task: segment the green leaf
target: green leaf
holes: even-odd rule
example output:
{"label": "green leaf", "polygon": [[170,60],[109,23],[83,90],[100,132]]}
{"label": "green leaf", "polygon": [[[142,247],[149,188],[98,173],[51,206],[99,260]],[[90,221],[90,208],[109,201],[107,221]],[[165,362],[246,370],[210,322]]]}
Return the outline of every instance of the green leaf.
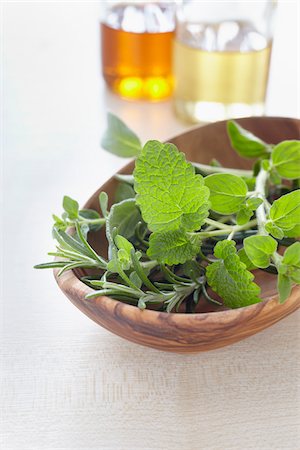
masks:
{"label": "green leaf", "polygon": [[102,191],[99,195],[99,203],[100,207],[103,217],[107,217],[108,213],[108,196],[106,192]]}
{"label": "green leaf", "polygon": [[52,215],[54,222],[53,226],[58,230],[66,231],[65,230],[67,229],[68,225],[65,221],[58,217],[58,216],[54,214]]}
{"label": "green leaf", "polygon": [[95,210],[89,209],[83,209],[79,210],[79,216],[85,219],[93,220],[97,220],[100,218],[100,214]]}
{"label": "green leaf", "polygon": [[287,248],[283,256],[282,261],[279,267],[279,272],[289,277],[291,281],[295,283],[300,284],[300,242],[296,242]]}
{"label": "green leaf", "polygon": [[291,281],[292,281],[297,284],[300,284],[300,268],[293,270],[291,274],[290,273],[290,277]]}
{"label": "green leaf", "polygon": [[107,270],[110,272],[114,273],[118,273],[121,266],[121,264],[118,258],[117,253],[116,256],[111,258],[107,265]]}
{"label": "green leaf", "polygon": [[136,272],[134,270],[132,273],[131,271],[129,278],[134,285],[138,288],[140,289],[142,286],[142,282],[140,278]]}
{"label": "green leaf", "polygon": [[119,119],[118,117],[108,112],[107,118],[108,126],[106,131],[102,139],[101,144],[103,148],[111,153],[115,154],[121,157],[130,157],[137,156],[141,150],[142,146],[140,141],[136,134],[126,126],[124,122]]}
{"label": "green leaf", "polygon": [[288,247],[285,251],[282,262],[290,266],[294,266],[300,268],[300,242],[295,242],[295,243]]}
{"label": "green leaf", "polygon": [[281,178],[278,173],[273,167],[270,172],[270,181],[275,185],[280,185],[282,182]]}
{"label": "green leaf", "polygon": [[135,192],[133,188],[130,184],[122,182],[118,184],[115,194],[115,202],[118,203],[126,199],[133,198],[135,198]]}
{"label": "green leaf", "polygon": [[215,167],[222,167],[222,165],[217,159],[213,158],[210,162],[210,166]]}
{"label": "green leaf", "polygon": [[248,189],[246,184],[243,179],[235,175],[229,174],[212,174],[204,178],[205,185],[210,189],[210,195],[209,199],[211,203],[211,209],[221,214],[232,214],[238,211],[241,205],[244,203]]}
{"label": "green leaf", "polygon": [[[94,210],[88,209],[81,209],[83,210],[79,210],[79,219],[82,218],[90,220],[96,220],[100,219],[100,216],[98,212]],[[101,228],[103,224],[101,223],[88,223],[89,230],[93,231],[97,231]]]}
{"label": "green leaf", "polygon": [[200,238],[196,235],[190,235],[182,229],[174,230],[163,232],[155,232],[150,235],[149,243],[149,247],[147,254],[150,258],[169,265],[182,264],[196,256],[200,248]]}
{"label": "green leaf", "polygon": [[136,225],[141,219],[141,215],[139,210],[136,204],[134,199],[128,199],[113,205],[110,211],[106,221],[106,235],[109,242],[111,245],[113,242],[113,230],[116,229],[116,234],[121,235],[127,239],[130,239],[134,234]]}
{"label": "green leaf", "polygon": [[267,268],[270,264],[270,257],[277,249],[277,241],[270,236],[265,236],[255,235],[257,236],[252,236],[245,238],[243,242],[245,251],[248,257],[252,262],[256,266],[260,268]]}
{"label": "green leaf", "polygon": [[280,303],[283,303],[289,297],[292,287],[292,283],[300,284],[300,242],[296,242],[286,249],[284,254],[279,261],[279,263],[277,266],[278,272],[277,289],[278,287],[279,297]]}
{"label": "green leaf", "polygon": [[214,254],[219,260],[209,265],[206,270],[207,279],[209,284],[212,288],[223,300],[225,305],[231,308],[237,308],[247,306],[262,301],[259,297],[261,288],[252,281],[254,277],[246,268],[246,267],[240,260],[236,252],[235,243],[232,241],[225,240],[217,243],[214,250]]}
{"label": "green leaf", "polygon": [[63,208],[68,215],[69,219],[75,219],[78,217],[79,205],[77,201],[67,196],[64,196],[63,199]]}
{"label": "green leaf", "polygon": [[298,238],[300,237],[300,224],[297,225],[290,230],[284,232],[285,236],[289,237],[293,237]]}
{"label": "green leaf", "polygon": [[78,240],[74,237],[67,233],[61,230],[57,230],[56,228],[53,228],[52,233],[54,239],[59,243],[60,247],[64,250],[70,251],[74,251],[79,254],[91,257],[91,254],[89,250]]}
{"label": "green leaf", "polygon": [[254,177],[249,178],[243,177],[241,178],[244,180],[247,185],[249,191],[251,191],[255,190],[256,180],[256,178]]}
{"label": "green leaf", "polygon": [[120,251],[121,249],[125,251],[129,258],[130,260],[131,256],[131,250],[134,249],[133,245],[125,238],[124,237],[120,235],[116,235],[114,239],[114,241]]}
{"label": "green leaf", "polygon": [[194,260],[189,260],[182,266],[184,274],[193,280],[193,281],[198,280],[202,275],[203,277],[204,269],[203,267],[199,265],[199,263]]}
{"label": "green leaf", "polygon": [[[254,180],[254,186],[255,188],[256,178],[260,171],[262,167],[262,163],[261,159],[259,159],[254,162],[252,170],[253,170],[253,176],[252,180]],[[254,187],[253,189],[250,190],[254,190]]]}
{"label": "green leaf", "polygon": [[291,140],[287,141],[284,141],[280,143],[273,148],[272,155],[272,162],[278,173],[282,177],[288,179],[295,179],[299,178],[300,170],[300,141],[296,140]]}
{"label": "green leaf", "polygon": [[252,209],[249,208],[245,206],[242,206],[239,210],[236,217],[237,223],[239,225],[243,225],[247,223],[250,219],[252,217],[253,213]]}
{"label": "green leaf", "polygon": [[251,218],[253,215],[253,211],[255,210],[262,204],[263,200],[259,198],[255,197],[251,197],[247,199],[245,203],[241,205],[239,210],[238,210],[236,218],[238,226],[239,225],[243,225],[247,223]]}
{"label": "green leaf", "polygon": [[264,201],[260,198],[255,197],[251,197],[249,198],[248,198],[246,203],[247,207],[251,209],[253,211],[257,209],[263,202]]}
{"label": "green leaf", "polygon": [[194,231],[199,229],[208,215],[209,204],[208,199],[209,195],[209,191],[204,185],[203,179],[201,175],[196,175],[194,167],[185,160],[184,154],[178,151],[175,145],[171,144],[163,144],[157,141],[148,141],[144,147],[137,160],[134,172],[135,190],[138,194],[136,200],[141,209],[143,218],[151,231],[165,231],[177,229],[181,227],[187,231]]}
{"label": "green leaf", "polygon": [[123,270],[129,270],[131,266],[131,260],[126,251],[122,248],[118,250],[117,255],[118,260]]}
{"label": "green leaf", "polygon": [[285,275],[279,273],[278,276],[277,283],[277,287],[279,294],[279,301],[280,303],[284,303],[285,300],[287,300],[290,294],[292,287],[292,283],[289,277]]}
{"label": "green leaf", "polygon": [[132,248],[131,251],[131,258],[133,267],[139,277],[144,285],[146,286],[152,291],[157,292],[155,293],[160,293],[156,286],[154,286],[147,276],[150,272],[149,268],[143,268],[139,260],[140,255],[142,254],[139,255],[140,252],[135,252],[134,248]]}
{"label": "green leaf", "polygon": [[273,223],[271,222],[267,222],[265,226],[265,230],[270,234],[275,237],[275,238],[280,240],[283,239],[285,234],[282,230],[282,229],[277,226]]}
{"label": "green leaf", "polygon": [[[107,270],[113,273],[118,273],[127,286],[135,290],[139,290],[137,291],[141,293],[143,292],[135,285],[124,271],[125,270],[129,270],[131,266],[131,262],[126,251],[123,249],[117,250],[116,246],[113,243],[111,246],[111,253],[110,260],[107,265]],[[121,283],[120,288],[124,286]]]}
{"label": "green leaf", "polygon": [[261,166],[265,171],[268,171],[270,167],[270,161],[266,159],[264,159],[263,161],[262,159]]}
{"label": "green leaf", "polygon": [[239,257],[241,262],[245,264],[246,267],[249,271],[257,269],[257,268],[248,257],[246,253],[244,248],[241,248],[237,253]]}
{"label": "green leaf", "polygon": [[75,226],[76,230],[78,238],[79,238],[80,242],[92,258],[97,261],[104,265],[105,268],[106,266],[106,261],[99,255],[94,250],[87,241],[84,232],[84,225],[83,227],[77,222],[76,221]]}
{"label": "green leaf", "polygon": [[273,224],[280,228],[284,232],[290,230],[299,224],[300,212],[300,190],[296,190],[284,195],[277,200],[274,201],[270,209],[269,216]]}
{"label": "green leaf", "polygon": [[227,121],[227,129],[230,140],[232,146],[237,152],[240,155],[247,158],[255,158],[264,155],[268,150],[268,145],[263,141],[254,135],[250,132],[241,127],[237,122],[233,121]]}
{"label": "green leaf", "polygon": [[51,262],[39,264],[32,266],[36,269],[46,269],[53,268],[51,269],[57,268],[61,268],[65,267],[68,263],[68,261],[53,261]]}

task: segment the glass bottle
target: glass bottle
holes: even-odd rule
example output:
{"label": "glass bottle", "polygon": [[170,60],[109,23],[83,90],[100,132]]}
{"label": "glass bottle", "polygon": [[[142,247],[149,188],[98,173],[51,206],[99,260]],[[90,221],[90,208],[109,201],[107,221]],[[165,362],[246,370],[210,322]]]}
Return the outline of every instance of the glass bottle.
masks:
{"label": "glass bottle", "polygon": [[274,12],[276,7],[276,1],[261,0],[257,2],[245,1],[202,1],[198,2],[183,0],[183,5],[177,10],[176,27],[176,34],[174,46],[174,71],[175,81],[174,104],[175,110],[178,116],[190,122],[206,122],[230,118],[263,114],[268,77],[273,35],[272,29]]}
{"label": "glass bottle", "polygon": [[160,100],[169,97],[173,90],[172,63],[172,43],[175,25],[175,1],[167,1],[163,2],[142,0],[144,1],[135,0],[128,2],[106,1],[104,17],[101,23],[101,42],[102,68],[104,79],[111,90],[123,97],[130,99]]}

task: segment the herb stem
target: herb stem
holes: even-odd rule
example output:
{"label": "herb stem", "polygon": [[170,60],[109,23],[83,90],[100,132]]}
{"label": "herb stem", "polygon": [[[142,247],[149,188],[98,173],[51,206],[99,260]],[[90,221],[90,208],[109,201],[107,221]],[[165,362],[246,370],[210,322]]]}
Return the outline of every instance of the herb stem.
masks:
{"label": "herb stem", "polygon": [[[80,219],[76,221],[80,224],[95,224],[93,225],[100,224],[105,224],[106,220],[105,218],[93,219],[87,219],[81,216],[79,216]],[[80,220],[81,219],[83,220]]]}
{"label": "herb stem", "polygon": [[275,265],[277,269],[277,271],[279,267],[282,259],[282,256],[280,255],[276,252],[273,253],[271,258]]}
{"label": "herb stem", "polygon": [[141,266],[145,269],[149,269],[150,270],[154,268],[160,264],[155,260],[151,260],[151,261],[140,262]]}
{"label": "herb stem", "polygon": [[[218,221],[213,221],[217,224],[226,224],[227,227],[229,225],[225,223],[228,221],[232,221],[232,216],[222,216],[224,217],[220,217]],[[210,225],[207,227],[205,229],[206,232],[213,230],[217,228],[215,224],[214,225]],[[208,219],[211,220],[213,219]]]}
{"label": "herb stem", "polygon": [[232,230],[230,234],[228,235],[227,240],[232,240],[234,236],[235,232],[235,230]]}
{"label": "herb stem", "polygon": [[131,257],[133,265],[134,268],[137,274],[145,286],[146,286],[152,291],[157,292],[155,293],[160,293],[160,292],[152,283],[148,278],[143,270],[143,269],[135,253],[135,251],[133,248],[131,251]]}
{"label": "herb stem", "polygon": [[205,218],[205,223],[214,227],[215,228],[221,229],[225,229],[227,230],[229,225],[222,223],[219,222],[212,219],[207,218],[206,220]]}
{"label": "herb stem", "polygon": [[252,177],[252,170],[237,169],[215,166],[208,165],[192,162],[192,164],[194,167],[207,175],[217,173],[229,173],[235,175],[249,178]]}
{"label": "herb stem", "polygon": [[264,227],[267,219],[266,218],[266,211],[265,206],[266,198],[265,191],[267,180],[268,180],[269,172],[263,169],[261,169],[256,179],[256,182],[255,189],[257,193],[259,198],[263,199],[263,203],[257,208],[256,213],[257,222],[258,226],[258,230],[260,235],[267,235],[268,233],[266,232]]}
{"label": "herb stem", "polygon": [[234,233],[238,232],[239,231],[247,230],[257,225],[257,219],[254,219],[243,225],[237,225],[231,226],[229,225],[222,229],[209,231],[208,232],[204,231],[202,232],[188,233],[191,235],[196,235],[202,238],[207,238],[215,236],[221,236],[225,234],[229,234],[234,231]]}

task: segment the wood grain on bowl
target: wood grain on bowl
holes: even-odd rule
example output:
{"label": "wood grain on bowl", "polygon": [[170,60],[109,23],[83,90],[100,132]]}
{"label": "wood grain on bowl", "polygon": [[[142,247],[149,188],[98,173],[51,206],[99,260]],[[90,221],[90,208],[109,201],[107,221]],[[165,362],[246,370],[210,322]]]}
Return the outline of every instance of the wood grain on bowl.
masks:
{"label": "wood grain on bowl", "polygon": [[[262,302],[248,307],[232,310],[225,310],[214,312],[205,312],[194,314],[168,313],[149,310],[142,311],[135,307],[104,296],[88,300],[84,297],[94,291],[79,280],[81,272],[68,271],[58,278],[56,269],[55,274],[58,285],[67,296],[80,310],[97,323],[114,333],[133,342],[165,351],[184,352],[196,352],[210,350],[229,345],[254,334],[272,325],[300,307],[300,286],[294,286],[289,298],[283,305],[279,304],[276,289],[276,278],[262,271],[256,271],[255,280],[262,288]],[[251,162],[240,157],[231,149],[226,130],[226,122],[219,122],[190,130],[169,140],[185,153],[188,159],[195,162],[208,163],[214,157],[226,167],[251,168]],[[275,144],[286,139],[300,139],[300,120],[284,118],[255,117],[237,120],[241,125],[267,142]],[[112,201],[117,183],[113,177],[105,183],[88,201],[84,207],[98,209],[98,196],[100,191],[106,191]],[[90,234],[90,243],[98,251],[105,255],[106,247],[104,236],[101,232]],[[132,173],[134,162],[132,161],[122,169],[119,173]]]}

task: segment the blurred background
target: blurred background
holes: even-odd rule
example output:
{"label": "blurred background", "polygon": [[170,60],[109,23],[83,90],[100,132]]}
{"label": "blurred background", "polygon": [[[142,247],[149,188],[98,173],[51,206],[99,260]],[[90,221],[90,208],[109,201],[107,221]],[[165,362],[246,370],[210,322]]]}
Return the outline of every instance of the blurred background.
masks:
{"label": "blurred background", "polygon": [[[131,63],[119,46],[127,47],[130,53],[135,55],[133,74],[147,61],[149,66],[156,64],[156,69],[165,62],[161,72],[170,78],[172,70],[168,70],[170,45],[159,45],[160,41],[154,40],[155,31],[163,30],[166,35],[172,28],[172,8],[181,2],[168,2],[168,14],[161,14],[165,21],[150,11],[156,22],[152,27],[152,39],[147,43],[136,43],[130,32],[124,33],[133,39],[124,43],[121,38],[106,34],[122,27],[145,35],[142,20],[146,13],[137,2],[136,18],[133,11],[124,18],[124,10],[116,19],[111,12],[118,2],[111,1],[59,2],[4,2],[2,7],[3,39],[3,64],[5,117],[8,128],[18,123],[18,133],[29,132],[34,128],[41,132],[81,133],[84,128],[99,134],[102,120],[101,113],[107,109],[114,110],[136,128],[143,128],[143,118],[139,111],[147,111],[148,130],[160,129],[161,113],[165,117],[164,130],[167,137],[174,114],[171,88],[160,89],[155,84],[152,92],[141,91],[137,74],[121,86],[112,81],[118,72],[117,61],[123,60],[123,67]],[[274,36],[265,111],[266,115],[299,116],[299,8],[297,1],[279,1],[274,26]],[[190,48],[214,49],[211,41],[218,32],[211,27],[200,36],[199,30],[187,31],[191,13],[180,16],[176,40],[178,44],[192,41],[186,33],[191,32],[196,43],[191,43]],[[264,5],[272,2],[247,2],[229,2],[233,5],[243,5],[248,11],[238,11],[240,15],[259,10],[259,5],[263,3],[264,9],[253,19],[270,24],[273,12]],[[220,5],[228,2],[208,2],[215,18],[217,10],[220,16],[214,19],[227,21],[229,40],[234,43],[233,52],[244,44],[236,42],[240,37],[233,38],[229,20],[235,6],[220,12]],[[192,66],[186,63],[185,55],[180,54],[174,70],[180,82],[186,85],[191,84],[191,79],[186,80],[187,74],[181,72],[186,65],[189,72],[197,72],[197,65]],[[102,75],[102,71],[110,88],[122,95],[133,98],[155,97],[165,97],[169,100],[148,105],[143,102],[123,101],[108,90]],[[258,35],[254,44],[249,43],[246,52],[253,48],[264,49],[272,39],[273,31],[263,26],[266,36]],[[207,2],[193,1],[188,3],[199,11],[208,11]],[[214,70],[204,61],[198,78],[205,72],[213,76]],[[193,10],[193,22],[209,21],[212,17],[196,17]],[[259,84],[254,74],[247,83],[252,85]],[[178,121],[178,129],[188,126],[188,121]],[[175,91],[175,96],[180,97],[180,85]],[[222,71],[222,80],[226,75],[228,65]],[[225,43],[221,49],[233,49]],[[182,96],[188,99],[189,93],[184,92]],[[100,34],[105,41],[101,47]],[[127,68],[119,67],[119,74]],[[209,120],[204,114],[199,119]],[[101,34],[100,25],[101,19],[103,23]],[[148,126],[153,121],[154,129]],[[264,67],[256,72],[266,71]]]}

